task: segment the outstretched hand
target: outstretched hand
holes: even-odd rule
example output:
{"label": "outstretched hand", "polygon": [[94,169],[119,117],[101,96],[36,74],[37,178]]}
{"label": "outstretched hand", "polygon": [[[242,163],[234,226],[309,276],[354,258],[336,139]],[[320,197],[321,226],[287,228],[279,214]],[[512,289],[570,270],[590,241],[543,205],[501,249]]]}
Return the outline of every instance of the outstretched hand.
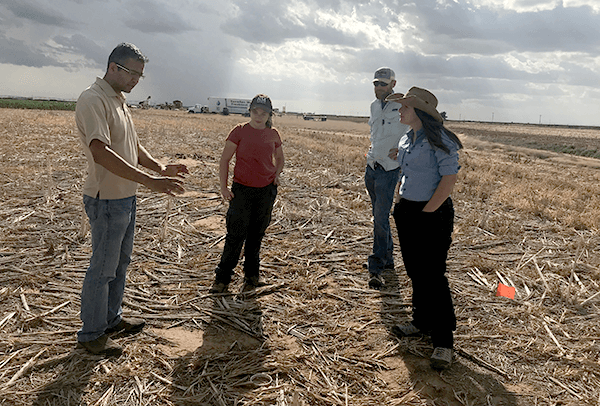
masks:
{"label": "outstretched hand", "polygon": [[183,181],[178,178],[172,177],[150,177],[150,179],[146,185],[149,188],[153,191],[167,194],[173,196],[176,194],[182,194],[186,191],[183,186]]}
{"label": "outstretched hand", "polygon": [[399,149],[397,148],[391,148],[389,151],[388,157],[394,160],[396,160],[398,156]]}
{"label": "outstretched hand", "polygon": [[169,177],[176,177],[183,178],[182,174],[189,174],[189,172],[185,164],[171,164],[170,165],[166,165],[164,170],[160,173],[164,176]]}

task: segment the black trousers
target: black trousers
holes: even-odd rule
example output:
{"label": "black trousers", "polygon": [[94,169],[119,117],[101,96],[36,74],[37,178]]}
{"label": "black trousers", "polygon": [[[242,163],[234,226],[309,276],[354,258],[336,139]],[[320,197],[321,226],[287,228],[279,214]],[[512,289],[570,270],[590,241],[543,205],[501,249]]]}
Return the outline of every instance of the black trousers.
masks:
{"label": "black trousers", "polygon": [[232,188],[233,198],[230,202],[226,218],[227,233],[220,263],[216,270],[216,281],[226,284],[230,284],[233,270],[238,264],[242,248],[245,242],[244,257],[244,270],[245,278],[258,281],[260,259],[259,255],[261,244],[267,228],[271,220],[272,209],[277,195],[277,186],[273,184],[260,188],[245,186],[234,182]]}
{"label": "black trousers", "polygon": [[451,244],[454,221],[454,210],[452,201],[449,197],[434,213],[426,213],[421,210],[428,202],[416,202],[402,199],[395,205],[393,214],[398,232],[400,247],[406,271],[412,282],[413,292],[412,300],[413,312],[413,324],[422,331],[430,333],[434,347],[453,348],[453,332],[456,328],[456,320],[451,293],[446,273],[446,264],[448,252]]}

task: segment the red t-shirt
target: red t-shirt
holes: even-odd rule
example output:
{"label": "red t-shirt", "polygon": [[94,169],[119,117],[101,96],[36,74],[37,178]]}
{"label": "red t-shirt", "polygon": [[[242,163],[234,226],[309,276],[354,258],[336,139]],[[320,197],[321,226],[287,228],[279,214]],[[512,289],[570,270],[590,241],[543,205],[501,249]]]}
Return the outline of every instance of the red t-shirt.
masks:
{"label": "red t-shirt", "polygon": [[276,149],[282,146],[281,138],[277,130],[272,128],[258,129],[253,128],[249,123],[244,124],[238,124],[228,135],[227,140],[232,142],[237,145],[233,181],[249,187],[264,187],[272,183],[276,175],[276,171],[273,158]]}

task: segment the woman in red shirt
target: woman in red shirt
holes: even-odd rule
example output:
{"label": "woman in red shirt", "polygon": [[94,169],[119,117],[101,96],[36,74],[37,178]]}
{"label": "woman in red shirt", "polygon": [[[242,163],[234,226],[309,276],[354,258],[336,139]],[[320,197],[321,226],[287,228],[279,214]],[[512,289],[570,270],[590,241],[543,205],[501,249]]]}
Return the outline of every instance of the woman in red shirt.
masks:
{"label": "woman in red shirt", "polygon": [[[242,248],[245,242],[244,280],[243,293],[259,286],[259,254],[261,243],[271,219],[271,215],[277,192],[277,187],[284,164],[284,158],[281,139],[277,130],[272,127],[273,108],[270,98],[262,93],[254,97],[250,105],[250,122],[235,126],[228,135],[220,161],[219,179],[222,197],[230,204],[226,217],[227,233],[221,260],[215,271],[216,275],[214,283],[210,290],[211,293],[226,293],[234,270],[237,265]],[[228,188],[229,164],[235,154],[236,158],[232,188]]]}

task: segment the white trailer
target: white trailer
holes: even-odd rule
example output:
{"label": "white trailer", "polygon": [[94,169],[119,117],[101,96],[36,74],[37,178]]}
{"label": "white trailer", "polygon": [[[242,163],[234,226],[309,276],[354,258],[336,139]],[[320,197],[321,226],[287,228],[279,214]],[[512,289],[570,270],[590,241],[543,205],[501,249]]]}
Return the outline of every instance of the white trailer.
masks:
{"label": "white trailer", "polygon": [[210,113],[229,114],[246,114],[249,112],[249,108],[251,101],[250,99],[222,98],[216,97],[208,97],[208,110]]}

